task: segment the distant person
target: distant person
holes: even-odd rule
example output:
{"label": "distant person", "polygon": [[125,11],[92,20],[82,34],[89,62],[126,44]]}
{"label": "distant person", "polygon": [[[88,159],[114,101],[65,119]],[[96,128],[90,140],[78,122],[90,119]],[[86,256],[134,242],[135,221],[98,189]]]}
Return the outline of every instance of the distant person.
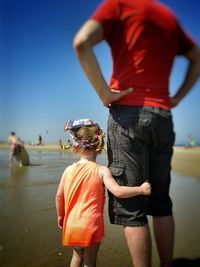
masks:
{"label": "distant person", "polygon": [[67,147],[71,147],[72,145],[71,141],[68,139],[67,143]]}
{"label": "distant person", "polygon": [[189,134],[188,137],[188,147],[195,147],[196,143],[196,141],[194,137],[193,136]]}
{"label": "distant person", "polygon": [[63,144],[61,139],[60,138],[58,143],[61,149],[63,149]]}
{"label": "distant person", "polygon": [[[9,163],[11,167],[13,163],[15,157],[19,155],[21,152],[22,147],[24,144],[24,143],[20,138],[16,136],[15,132],[11,132],[8,138],[9,150]],[[22,167],[22,163],[23,162],[19,161],[19,166]]]}
{"label": "distant person", "polygon": [[191,146],[194,147],[195,147],[196,143],[196,141],[194,137],[192,137],[191,140]]}
{"label": "distant person", "polygon": [[151,185],[146,181],[139,186],[131,187],[119,186],[113,178],[111,172],[107,167],[100,165],[96,162],[97,155],[101,153],[104,146],[103,132],[97,123],[89,119],[83,119],[74,121],[67,121],[65,128],[73,137],[73,149],[80,157],[79,161],[67,167],[62,176],[56,195],[56,204],[58,219],[58,225],[62,230],[62,242],[63,246],[70,246],[73,250],[73,254],[70,267],[77,267],[84,266],[95,267],[98,250],[104,235],[104,217],[103,219],[105,197],[104,184],[110,192],[119,198],[126,198],[135,197],[139,195],[149,195],[151,191]]}
{"label": "distant person", "polygon": [[37,145],[43,145],[43,140],[41,134],[40,136],[39,134],[38,141]]}
{"label": "distant person", "polygon": [[[109,213],[111,223],[123,225],[126,239],[134,267],[141,267],[151,266],[151,240],[147,218],[147,214],[153,215],[153,228],[160,261],[160,266],[165,267],[171,266],[173,254],[174,234],[174,222],[171,199],[169,195],[171,160],[175,136],[173,129],[172,115],[170,109],[178,105],[196,82],[200,74],[200,51],[190,36],[183,30],[173,12],[163,4],[153,0],[140,0],[136,1],[130,0],[105,0],[101,4],[79,31],[74,38],[74,49],[82,67],[103,104],[109,108],[108,131],[108,153],[109,167],[116,180],[123,185],[140,185],[148,176],[152,185],[152,194],[147,202],[142,196],[122,201],[109,193]],[[97,58],[93,50],[94,46],[104,40],[109,44],[112,57],[112,73],[109,86],[104,78]],[[183,56],[188,62],[188,68],[181,84],[174,96],[169,96],[169,80],[174,60],[178,55]]]}
{"label": "distant person", "polygon": [[63,146],[63,149],[66,150],[70,149],[72,146],[72,144],[70,140],[68,138],[66,145]]}

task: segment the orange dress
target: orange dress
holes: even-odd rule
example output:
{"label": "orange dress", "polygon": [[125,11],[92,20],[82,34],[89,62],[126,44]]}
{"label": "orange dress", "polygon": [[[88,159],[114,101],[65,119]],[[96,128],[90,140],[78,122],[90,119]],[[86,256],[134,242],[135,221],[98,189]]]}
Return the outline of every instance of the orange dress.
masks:
{"label": "orange dress", "polygon": [[100,180],[98,172],[100,166],[95,162],[88,161],[87,163],[75,163],[67,168],[65,172],[64,194],[65,204],[65,213],[63,226],[62,239],[62,244],[65,246],[90,246],[101,241],[104,235],[104,218],[103,214],[104,210],[105,195],[105,191],[104,186]]}

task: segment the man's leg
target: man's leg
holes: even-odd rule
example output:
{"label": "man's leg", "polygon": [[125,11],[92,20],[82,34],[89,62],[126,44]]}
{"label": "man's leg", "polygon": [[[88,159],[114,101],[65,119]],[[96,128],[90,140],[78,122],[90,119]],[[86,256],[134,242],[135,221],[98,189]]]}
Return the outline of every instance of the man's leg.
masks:
{"label": "man's leg", "polygon": [[[117,106],[111,106],[108,122],[108,151],[107,149],[108,155],[109,167],[116,181],[122,185],[137,186],[149,178],[149,145],[151,137],[149,136],[150,130],[149,128],[152,120],[152,115],[142,108],[135,106]],[[149,228],[146,215],[148,202],[146,196],[140,196],[127,199],[117,199],[111,194],[109,194],[109,214],[111,223],[122,225],[124,226],[124,233],[134,267],[151,267],[151,241]]]}
{"label": "man's leg", "polygon": [[150,267],[151,265],[151,240],[149,228],[148,224],[146,224],[146,225],[138,227],[131,227],[129,226],[124,228],[124,232],[132,260],[134,267]]}
{"label": "man's leg", "polygon": [[160,267],[171,267],[172,265],[173,254],[174,234],[174,220],[173,216],[167,216],[161,217],[153,216],[153,227],[155,239],[160,260]]}
{"label": "man's leg", "polygon": [[169,194],[170,190],[171,176],[170,174],[171,170],[171,160],[173,152],[173,147],[175,136],[173,129],[173,125],[172,118],[170,111],[161,110],[157,110],[157,116],[155,113],[154,125],[153,123],[152,131],[153,141],[152,141],[150,157],[150,176],[149,180],[153,189],[149,198],[149,210],[148,214],[152,216],[153,220],[153,229],[158,253],[160,260],[160,267],[171,267],[172,265],[173,250],[174,236],[174,220],[172,210],[172,201]]}

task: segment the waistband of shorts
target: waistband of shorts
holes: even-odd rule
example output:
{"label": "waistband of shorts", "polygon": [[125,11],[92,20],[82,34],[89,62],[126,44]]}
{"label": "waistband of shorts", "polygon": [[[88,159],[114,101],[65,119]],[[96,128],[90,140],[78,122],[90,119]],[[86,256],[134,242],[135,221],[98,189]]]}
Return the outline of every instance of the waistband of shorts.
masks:
{"label": "waistband of shorts", "polygon": [[150,112],[154,114],[162,116],[167,118],[172,117],[172,115],[171,110],[166,110],[159,107],[149,106],[138,106],[122,105],[114,105],[112,104],[109,109],[110,109],[111,113],[113,111],[127,110],[131,112],[138,111],[145,111]]}

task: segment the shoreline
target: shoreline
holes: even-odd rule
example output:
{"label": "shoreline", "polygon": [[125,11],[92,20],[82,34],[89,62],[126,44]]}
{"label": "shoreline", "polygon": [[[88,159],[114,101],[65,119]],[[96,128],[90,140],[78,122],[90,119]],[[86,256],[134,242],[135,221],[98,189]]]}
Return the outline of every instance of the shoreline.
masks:
{"label": "shoreline", "polygon": [[[190,176],[198,178],[200,178],[200,146],[190,148],[182,146],[174,146],[174,151],[172,159],[172,171],[174,171],[184,176]],[[67,153],[71,152],[71,149],[66,150],[62,150],[59,146],[58,144],[54,144],[34,145],[29,145],[25,144],[25,148],[29,151],[33,151],[58,152],[67,152]],[[0,150],[8,150],[9,148],[8,144],[0,144]]]}
{"label": "shoreline", "polygon": [[[42,151],[50,151],[55,152],[53,151],[57,152],[62,151],[58,144],[52,144],[36,145],[31,145],[25,144],[24,146],[27,150]],[[0,151],[1,149],[8,150],[9,148],[9,146],[10,145],[2,143],[4,144],[0,144]]]}
{"label": "shoreline", "polygon": [[[36,163],[31,166],[35,167],[13,168],[8,167],[8,145],[0,145],[1,169],[1,206],[0,221],[2,222],[0,233],[1,237],[0,250],[0,265],[6,267],[20,266],[27,267],[52,267],[69,266],[71,257],[71,249],[66,247],[61,247],[61,233],[57,226],[57,217],[54,198],[56,193],[60,177],[66,165],[73,161],[69,150],[61,151],[58,145],[31,146],[25,145],[30,156],[30,160]],[[196,208],[200,205],[200,182],[199,178],[200,148],[187,149],[179,147],[174,147],[174,153],[172,161],[172,177],[170,193],[173,200],[175,221],[177,226],[175,232],[174,259],[186,258],[187,259],[194,259],[199,258],[200,231],[198,226],[200,215],[200,210]],[[105,223],[105,236],[100,248],[97,265],[107,267],[112,265],[116,267],[128,266],[132,266],[130,257],[121,225],[110,225],[108,214],[108,203],[106,202],[104,213]],[[152,266],[157,267],[159,266],[158,256],[154,239],[152,235]],[[101,164],[106,164],[107,160],[105,152],[100,158]],[[151,232],[153,231],[151,218],[149,218],[149,223]],[[187,171],[191,172],[187,177]],[[196,167],[196,174],[194,171]]]}

